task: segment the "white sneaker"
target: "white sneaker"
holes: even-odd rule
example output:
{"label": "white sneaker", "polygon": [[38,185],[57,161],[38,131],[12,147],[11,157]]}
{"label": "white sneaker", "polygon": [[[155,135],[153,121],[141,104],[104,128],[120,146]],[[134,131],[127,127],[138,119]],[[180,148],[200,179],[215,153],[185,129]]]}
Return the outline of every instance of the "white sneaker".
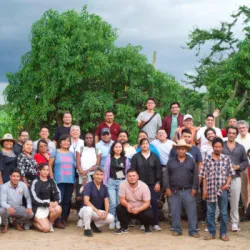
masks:
{"label": "white sneaker", "polygon": [[120,229],[121,225],[120,227],[120,223],[121,222],[117,221],[115,227],[117,228],[115,229]]}
{"label": "white sneaker", "polygon": [[50,232],[54,232],[54,228],[52,222],[50,225]]}
{"label": "white sneaker", "polygon": [[114,230],[115,228],[115,223],[113,221],[109,226],[109,230]]}
{"label": "white sneaker", "polygon": [[145,229],[144,225],[141,225],[140,230],[141,231],[145,231]]}
{"label": "white sneaker", "polygon": [[0,215],[0,226],[2,223],[2,219]]}
{"label": "white sneaker", "polygon": [[31,225],[29,224],[31,223],[25,223],[23,226],[25,230],[30,230]]}
{"label": "white sneaker", "polygon": [[204,231],[207,232],[208,232],[208,228],[205,228]]}
{"label": "white sneaker", "polygon": [[232,223],[232,232],[238,232],[239,228],[238,229],[238,224],[236,223]]}
{"label": "white sneaker", "polygon": [[162,230],[159,225],[154,225],[153,228],[154,231],[162,231]]}
{"label": "white sneaker", "polygon": [[84,221],[81,219],[79,219],[77,223],[77,227],[79,228],[83,228],[84,226]]}

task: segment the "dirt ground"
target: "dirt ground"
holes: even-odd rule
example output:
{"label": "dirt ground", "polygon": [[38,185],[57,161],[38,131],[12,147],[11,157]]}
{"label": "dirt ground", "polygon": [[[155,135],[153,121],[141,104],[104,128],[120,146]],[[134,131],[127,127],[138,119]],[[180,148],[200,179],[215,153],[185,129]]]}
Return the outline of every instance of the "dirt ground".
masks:
{"label": "dirt ground", "polygon": [[146,250],[150,249],[179,250],[199,249],[200,250],[228,250],[226,249],[245,250],[250,249],[250,222],[240,223],[241,231],[237,233],[229,232],[230,242],[223,242],[217,238],[217,239],[210,241],[204,241],[202,236],[206,234],[204,230],[204,226],[200,225],[200,231],[201,239],[195,239],[188,236],[186,222],[182,222],[183,228],[183,235],[179,237],[173,237],[171,234],[169,223],[163,222],[160,224],[163,230],[160,232],[154,232],[150,235],[146,235],[142,232],[139,231],[139,226],[131,227],[129,234],[115,235],[106,227],[103,228],[103,232],[100,234],[96,234],[91,238],[87,238],[83,236],[83,229],[76,228],[77,215],[71,215],[69,225],[65,230],[55,229],[55,232],[46,234],[38,232],[34,230],[19,232],[11,228],[7,234],[0,234],[0,249],[13,250],[11,249],[26,250],[51,249],[55,250],[59,249],[66,250],[83,250],[87,249],[96,250]]}

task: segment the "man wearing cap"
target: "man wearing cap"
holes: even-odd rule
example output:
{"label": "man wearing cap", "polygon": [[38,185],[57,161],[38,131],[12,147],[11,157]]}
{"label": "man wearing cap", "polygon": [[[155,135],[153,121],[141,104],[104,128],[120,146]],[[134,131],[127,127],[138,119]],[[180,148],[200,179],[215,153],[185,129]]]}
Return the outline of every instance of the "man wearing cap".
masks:
{"label": "man wearing cap", "polygon": [[104,121],[98,125],[98,126],[95,133],[95,143],[97,144],[99,142],[101,134],[102,129],[104,128],[108,128],[111,134],[111,137],[113,141],[117,140],[118,134],[120,130],[120,125],[118,123],[114,122],[114,115],[113,111],[107,111],[105,114],[105,121]]}
{"label": "man wearing cap", "polygon": [[110,149],[114,141],[111,138],[111,133],[109,128],[103,128],[100,133],[101,135],[101,139],[96,145],[96,149],[98,149],[100,150],[102,155],[101,162],[100,166],[104,166],[106,158],[109,154]]}
{"label": "man wearing cap", "polygon": [[176,145],[173,145],[177,152],[177,156],[170,158],[167,164],[166,169],[163,180],[164,187],[166,188],[166,194],[169,200],[171,211],[173,232],[172,235],[174,236],[178,236],[182,235],[182,231],[180,221],[181,217],[182,205],[183,204],[186,213],[188,217],[188,232],[191,237],[200,238],[196,228],[197,222],[196,196],[198,185],[198,173],[196,165],[194,161],[191,157],[187,155],[187,151],[191,149],[191,145],[189,145],[181,138]]}

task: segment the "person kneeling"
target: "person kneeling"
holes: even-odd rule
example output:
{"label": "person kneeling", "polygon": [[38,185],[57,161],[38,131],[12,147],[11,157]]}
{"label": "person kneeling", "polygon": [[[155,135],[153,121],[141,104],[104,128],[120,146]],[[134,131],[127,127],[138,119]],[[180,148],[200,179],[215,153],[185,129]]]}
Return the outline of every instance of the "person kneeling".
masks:
{"label": "person kneeling", "polygon": [[49,174],[49,166],[45,163],[41,163],[39,166],[39,170],[40,176],[35,179],[31,184],[31,188],[32,208],[35,215],[33,220],[33,224],[35,228],[36,228],[40,231],[45,233],[54,231],[53,227],[53,223],[54,223],[56,219],[60,217],[62,210],[61,206],[59,206],[60,200],[60,192],[54,180],[48,178]]}
{"label": "person kneeling", "polygon": [[[30,224],[30,220],[33,216],[31,201],[29,191],[25,183],[21,182],[21,174],[19,169],[13,169],[13,170],[10,176],[10,181],[6,183],[1,186],[1,196],[0,194],[1,200],[2,214],[0,214],[4,217],[10,217],[14,219],[13,224],[18,231],[23,231],[22,223],[25,229],[29,229]],[[8,225],[6,222],[3,229],[5,234],[8,230]],[[27,204],[27,208],[23,206],[23,198],[25,198]]]}
{"label": "person kneeling", "polygon": [[116,211],[118,219],[121,225],[120,229],[116,230],[115,233],[116,234],[128,233],[128,224],[131,219],[136,219],[140,221],[142,225],[144,225],[145,229],[145,233],[149,234],[153,232],[151,230],[149,225],[153,225],[154,221],[153,209],[150,206],[151,194],[148,186],[143,182],[139,180],[139,176],[136,170],[130,168],[127,172],[127,179],[120,184],[119,191],[120,204],[116,207]]}
{"label": "person kneeling", "polygon": [[108,213],[110,205],[109,204],[109,196],[107,188],[103,183],[104,176],[104,172],[103,168],[99,167],[94,171],[93,180],[85,185],[84,190],[83,196],[84,205],[81,209],[78,215],[82,220],[82,222],[85,227],[84,236],[91,237],[93,236],[92,231],[96,233],[101,233],[101,230],[99,228],[114,221],[114,216]]}

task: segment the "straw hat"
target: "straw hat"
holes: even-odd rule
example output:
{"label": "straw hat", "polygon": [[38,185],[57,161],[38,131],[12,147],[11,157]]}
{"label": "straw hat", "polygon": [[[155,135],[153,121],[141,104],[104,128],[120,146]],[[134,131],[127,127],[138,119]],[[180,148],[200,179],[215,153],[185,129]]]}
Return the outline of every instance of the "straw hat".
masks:
{"label": "straw hat", "polygon": [[187,144],[184,139],[179,139],[181,140],[178,140],[177,144],[173,145],[173,148],[177,149],[181,147],[185,147],[188,151],[189,150],[192,148],[192,145]]}
{"label": "straw hat", "polygon": [[16,143],[16,141],[11,134],[8,133],[4,135],[2,139],[0,139],[0,143],[2,147],[3,146],[3,142],[7,140],[13,141],[13,143]]}

